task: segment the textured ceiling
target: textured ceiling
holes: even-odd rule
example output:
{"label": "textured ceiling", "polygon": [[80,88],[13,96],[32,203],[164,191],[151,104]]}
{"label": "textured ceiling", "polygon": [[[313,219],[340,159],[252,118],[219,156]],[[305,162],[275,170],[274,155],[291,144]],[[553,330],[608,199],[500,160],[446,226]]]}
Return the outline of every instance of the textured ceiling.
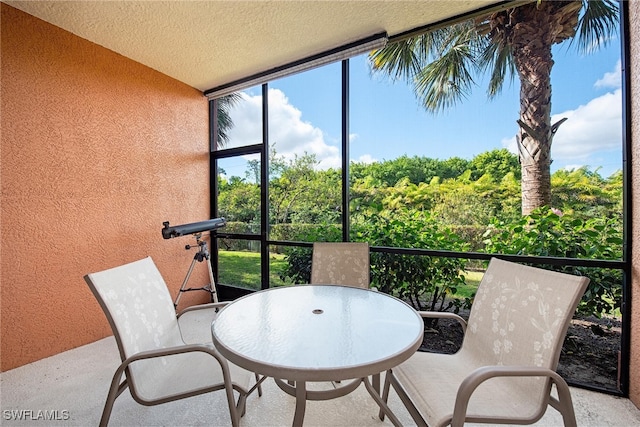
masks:
{"label": "textured ceiling", "polygon": [[202,91],[316,54],[383,31],[392,36],[418,27],[462,14],[498,2],[494,0],[445,1],[441,0],[406,1],[402,0],[370,1],[285,1],[279,0],[245,1],[4,1],[8,4],[170,76]]}

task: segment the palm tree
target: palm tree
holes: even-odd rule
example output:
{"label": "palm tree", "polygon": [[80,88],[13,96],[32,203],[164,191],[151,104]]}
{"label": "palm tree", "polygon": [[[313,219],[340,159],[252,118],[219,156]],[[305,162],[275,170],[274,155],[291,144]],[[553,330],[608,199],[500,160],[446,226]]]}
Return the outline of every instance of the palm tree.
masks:
{"label": "palm tree", "polygon": [[243,99],[241,92],[236,92],[222,97],[217,100],[218,108],[217,114],[218,128],[217,143],[219,148],[224,147],[227,142],[229,142],[229,137],[228,132],[234,125],[229,111],[239,102]]}
{"label": "palm tree", "polygon": [[552,45],[566,41],[576,44],[581,51],[588,52],[607,43],[617,29],[619,7],[614,0],[589,1],[585,0],[555,1],[540,0],[518,7],[511,8],[393,43],[370,54],[371,67],[394,78],[405,78],[412,81],[416,95],[427,110],[434,113],[456,104],[469,94],[474,84],[473,73],[491,72],[487,94],[491,99],[499,94],[506,77],[513,79],[516,73],[520,82],[520,113],[517,139],[522,175],[522,213],[527,214],[537,207],[548,206],[551,200],[550,155],[553,136],[564,120],[551,124],[551,70],[554,63],[552,56]]}

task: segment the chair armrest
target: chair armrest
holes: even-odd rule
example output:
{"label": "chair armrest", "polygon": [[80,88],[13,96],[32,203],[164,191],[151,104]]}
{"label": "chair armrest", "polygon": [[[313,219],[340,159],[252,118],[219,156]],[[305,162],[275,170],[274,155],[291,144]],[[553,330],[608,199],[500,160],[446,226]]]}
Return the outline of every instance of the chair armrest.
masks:
{"label": "chair armrest", "polygon": [[220,302],[218,303],[211,303],[192,306],[185,309],[177,315],[177,319],[181,334],[184,341],[189,344],[212,344],[211,329],[211,324],[216,319],[218,314],[229,302]]}
{"label": "chair armrest", "polygon": [[124,360],[121,365],[128,365],[136,361],[155,358],[159,357],[163,357],[197,351],[207,353],[211,355],[221,362],[221,364],[226,364],[226,359],[223,358],[212,345],[202,344],[189,344],[185,345],[163,348],[155,350],[150,350],[137,353]]}
{"label": "chair armrest", "polygon": [[215,349],[212,345],[200,344],[188,344],[185,345],[163,348],[155,350],[150,350],[137,353],[127,358],[121,362],[114,375],[113,380],[114,383],[120,379],[125,370],[131,363],[142,360],[181,354],[198,351],[210,354],[212,356],[218,360],[222,367],[225,376],[229,373],[227,362]]}
{"label": "chair armrest", "polygon": [[226,302],[211,303],[196,305],[188,307],[183,310],[177,315],[178,319],[183,315],[187,313],[202,310],[216,309],[216,312],[223,307],[229,304],[231,302],[224,301]]}
{"label": "chair armrest", "polygon": [[215,358],[220,364],[223,371],[223,376],[230,378],[229,368],[226,359],[222,357],[212,345],[198,344],[189,344],[185,345],[163,348],[155,350],[150,350],[137,353],[129,357],[122,362],[116,371],[115,377],[120,377],[124,371],[131,363],[142,360],[160,357],[164,357],[181,354],[199,351],[209,354]]}
{"label": "chair armrest", "polygon": [[461,326],[464,334],[466,332],[467,322],[460,316],[454,313],[449,312],[427,311],[418,311],[419,315],[424,318],[442,318],[453,319],[459,322]]}
{"label": "chair armrest", "polygon": [[[557,386],[560,400],[570,399],[570,395],[568,386],[563,378],[556,372],[547,368],[541,368],[529,366],[484,366],[473,371],[463,380],[458,389],[455,402],[451,426],[462,426],[465,421],[468,404],[471,396],[477,387],[485,381],[497,377],[549,377]],[[551,406],[555,406],[553,401]]]}
{"label": "chair armrest", "polygon": [[[215,349],[212,345],[196,344],[183,345],[140,352],[133,355],[122,361],[113,376],[110,390],[117,390],[114,399],[118,396],[130,385],[127,381],[120,383],[123,375],[128,366],[134,362],[152,358],[163,357],[199,351],[209,354],[217,360],[221,368],[225,384],[232,384],[230,369],[227,360],[222,357]],[[139,397],[136,392],[132,387],[131,392],[135,400],[143,404],[147,401]],[[161,403],[163,401],[156,401],[152,404]]]}

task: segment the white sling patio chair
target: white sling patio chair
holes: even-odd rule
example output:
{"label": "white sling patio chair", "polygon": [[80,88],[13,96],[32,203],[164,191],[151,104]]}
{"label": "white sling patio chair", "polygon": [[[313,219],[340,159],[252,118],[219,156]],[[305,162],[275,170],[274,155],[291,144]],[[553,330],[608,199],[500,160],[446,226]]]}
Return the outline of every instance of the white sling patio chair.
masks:
{"label": "white sling patio chair", "polygon": [[[219,390],[225,390],[231,423],[234,427],[239,425],[240,416],[244,415],[246,398],[258,385],[249,388],[253,374],[226,361],[211,344],[184,344],[173,303],[164,280],[151,258],[147,258],[104,271],[88,274],[84,277],[103,310],[113,331],[119,350],[122,362],[114,374],[100,421],[100,426],[107,426],[116,399],[127,387],[136,402],[147,406],[154,405]],[[237,401],[233,392],[238,395]]]}
{"label": "white sling patio chair", "polygon": [[370,280],[370,268],[369,247],[368,243],[356,242],[314,242],[313,247],[311,277],[311,284],[333,284],[364,288],[365,289],[369,288]]}
{"label": "white sling patio chair", "polygon": [[[314,242],[313,246],[311,276],[310,282],[315,285],[319,284],[340,285],[369,289],[370,283],[370,263],[369,244],[365,242]],[[379,391],[380,381],[380,376],[376,374],[371,378],[375,389]]]}
{"label": "white sling patio chair", "polygon": [[[382,399],[387,401],[391,384],[418,425],[441,426],[462,426],[465,422],[501,424],[528,424],[539,421],[550,404],[561,413],[566,426],[575,426],[576,422],[570,392],[565,380],[555,372],[568,325],[590,279],[517,264],[493,258],[478,288],[468,322],[453,313],[420,312],[423,317],[443,317],[456,318],[466,330],[461,349],[453,355],[417,352],[406,362],[387,372]],[[552,395],[552,383],[557,388],[557,398]]]}

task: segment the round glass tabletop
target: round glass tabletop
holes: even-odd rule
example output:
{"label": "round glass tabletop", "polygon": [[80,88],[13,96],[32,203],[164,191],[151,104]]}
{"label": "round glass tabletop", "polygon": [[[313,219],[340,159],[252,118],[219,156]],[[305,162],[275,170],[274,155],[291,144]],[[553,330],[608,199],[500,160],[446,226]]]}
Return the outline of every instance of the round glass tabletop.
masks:
{"label": "round glass tabletop", "polygon": [[395,366],[405,360],[416,351],[422,341],[423,333],[423,322],[415,310],[407,304],[384,293],[350,287],[327,285],[301,285],[260,291],[237,300],[223,309],[212,325],[213,340],[220,352],[230,361],[245,368],[265,375],[293,380],[320,381],[356,378],[378,373]]}

